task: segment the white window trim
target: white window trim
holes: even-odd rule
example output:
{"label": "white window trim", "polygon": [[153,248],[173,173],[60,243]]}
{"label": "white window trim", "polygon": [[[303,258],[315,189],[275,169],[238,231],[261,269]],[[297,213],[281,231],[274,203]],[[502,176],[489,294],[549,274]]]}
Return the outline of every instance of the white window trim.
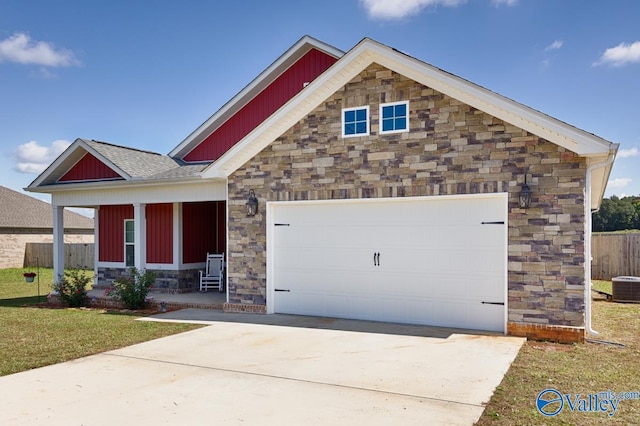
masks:
{"label": "white window trim", "polygon": [[[379,109],[379,120],[378,118],[379,126],[379,134],[386,134],[403,133],[409,131],[409,118],[410,114],[409,105],[409,100],[405,101],[395,102],[380,104]],[[405,103],[407,113],[406,120],[407,126],[405,129],[397,130],[383,131],[383,115],[382,113],[383,107],[390,106],[400,105]]]}
{"label": "white window trim", "polygon": [[[366,136],[370,135],[370,124],[371,118],[370,113],[370,109],[368,105],[363,106],[348,108],[343,108],[341,112],[341,129],[342,137],[345,138],[357,137]],[[364,133],[349,134],[349,135],[345,134],[345,112],[352,111],[362,110],[362,109],[366,110],[367,117],[366,124],[366,132]]]}
{"label": "white window trim", "polygon": [[[133,243],[127,242],[127,222],[132,222],[134,225],[134,231],[135,229],[135,220],[133,219],[125,219],[124,222],[124,264],[127,268],[135,265],[135,232],[134,235],[134,239]],[[134,265],[127,265],[127,246],[133,246],[134,248]]]}

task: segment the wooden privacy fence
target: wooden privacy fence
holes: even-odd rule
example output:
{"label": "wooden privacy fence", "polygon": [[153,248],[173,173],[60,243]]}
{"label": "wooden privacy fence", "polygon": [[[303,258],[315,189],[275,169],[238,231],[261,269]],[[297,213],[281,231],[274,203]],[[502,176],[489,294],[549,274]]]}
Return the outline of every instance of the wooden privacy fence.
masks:
{"label": "wooden privacy fence", "polygon": [[609,280],[614,277],[621,276],[640,276],[640,233],[622,234],[609,233],[611,234],[592,234],[592,279]]}
{"label": "wooden privacy fence", "polygon": [[[94,263],[94,243],[67,243],[64,245],[65,251],[65,268],[74,268],[93,269]],[[40,267],[53,267],[53,243],[31,243],[27,242],[25,248],[24,267],[35,267],[38,262]]]}

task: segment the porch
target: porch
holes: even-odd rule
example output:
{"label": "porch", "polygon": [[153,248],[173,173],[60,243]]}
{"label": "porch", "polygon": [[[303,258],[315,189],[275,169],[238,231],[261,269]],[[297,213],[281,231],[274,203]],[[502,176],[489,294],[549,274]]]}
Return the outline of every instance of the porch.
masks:
{"label": "porch", "polygon": [[[151,291],[148,295],[148,307],[152,309],[160,309],[163,301],[167,310],[173,310],[193,308],[202,309],[223,310],[223,306],[226,301],[226,293],[217,291],[199,292],[177,293],[166,293]],[[87,292],[87,295],[90,300],[90,306],[103,307],[113,307],[117,306],[117,302],[112,298],[105,295],[103,289],[94,289]]]}

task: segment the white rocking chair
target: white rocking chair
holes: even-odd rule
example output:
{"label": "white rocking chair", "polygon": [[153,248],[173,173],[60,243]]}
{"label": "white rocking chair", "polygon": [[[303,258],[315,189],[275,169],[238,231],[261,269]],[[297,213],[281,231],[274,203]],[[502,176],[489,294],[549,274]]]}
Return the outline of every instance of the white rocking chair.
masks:
{"label": "white rocking chair", "polygon": [[211,254],[207,253],[206,264],[206,271],[199,270],[200,278],[200,291],[207,291],[210,289],[217,289],[222,293],[224,289],[224,254]]}

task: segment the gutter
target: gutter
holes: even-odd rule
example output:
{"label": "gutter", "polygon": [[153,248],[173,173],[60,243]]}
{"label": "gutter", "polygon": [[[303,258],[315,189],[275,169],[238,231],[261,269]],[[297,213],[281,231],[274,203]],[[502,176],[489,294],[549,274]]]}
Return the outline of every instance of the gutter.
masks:
{"label": "gutter", "polygon": [[586,174],[585,209],[585,225],[586,229],[585,248],[585,288],[584,292],[585,302],[585,328],[588,333],[595,336],[600,334],[592,328],[591,315],[592,302],[591,293],[591,262],[592,258],[591,253],[592,218],[591,203],[592,196],[591,191],[592,170],[610,165],[615,160],[615,152],[610,152],[607,160],[592,165],[587,168]]}

